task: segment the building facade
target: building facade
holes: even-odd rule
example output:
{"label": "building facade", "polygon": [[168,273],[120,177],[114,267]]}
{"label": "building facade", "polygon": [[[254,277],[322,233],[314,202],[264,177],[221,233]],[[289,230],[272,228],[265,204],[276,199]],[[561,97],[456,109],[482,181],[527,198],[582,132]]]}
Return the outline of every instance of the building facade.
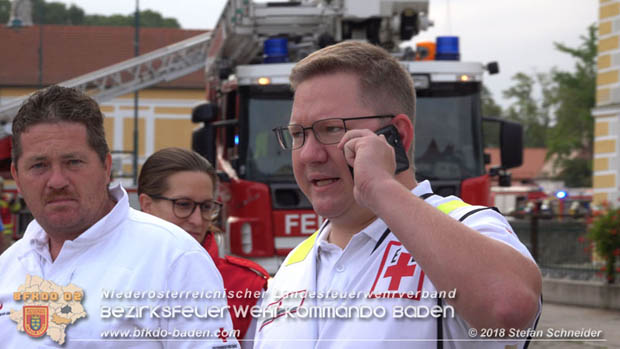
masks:
{"label": "building facade", "polygon": [[[17,28],[0,26],[0,39],[4,50],[0,57],[0,104],[33,92],[40,88],[59,83],[134,57],[134,29],[130,27],[94,27],[45,25]],[[200,126],[191,123],[191,108],[205,100],[204,83],[204,73],[199,71],[173,81],[160,84],[139,92],[138,121],[138,165],[142,164],[149,155],[162,148],[173,146],[191,148],[191,135],[194,128]],[[100,104],[105,117],[106,137],[113,153],[115,178],[131,186],[133,181],[134,115],[134,97],[132,93]],[[145,53],[203,33],[205,31],[164,28],[142,28],[140,34],[140,52]]]}
{"label": "building facade", "polygon": [[596,99],[596,106],[593,111],[595,121],[593,177],[593,201],[598,204],[605,201],[615,206],[619,205],[620,191],[618,186],[620,177],[620,141],[618,137],[620,131],[620,0],[600,0],[599,7],[599,32],[597,66]]}

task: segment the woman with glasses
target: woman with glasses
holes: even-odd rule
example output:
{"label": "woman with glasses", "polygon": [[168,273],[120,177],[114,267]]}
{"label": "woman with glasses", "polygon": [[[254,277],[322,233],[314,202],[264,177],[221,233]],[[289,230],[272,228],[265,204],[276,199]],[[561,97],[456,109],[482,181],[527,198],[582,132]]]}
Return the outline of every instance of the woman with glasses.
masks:
{"label": "woman with glasses", "polygon": [[213,166],[198,153],[180,148],[165,148],[151,155],[144,164],[139,175],[138,184],[139,201],[142,210],[180,226],[197,240],[209,252],[222,276],[227,294],[234,327],[241,335],[237,338],[253,337],[253,330],[248,331],[252,318],[249,316],[245,318],[236,317],[234,309],[238,307],[253,307],[261,297],[246,297],[247,291],[253,295],[260,295],[267,285],[268,273],[259,265],[251,261],[236,257],[228,256],[220,258],[216,241],[211,230],[213,221],[219,214],[222,204],[215,200],[217,178]]}

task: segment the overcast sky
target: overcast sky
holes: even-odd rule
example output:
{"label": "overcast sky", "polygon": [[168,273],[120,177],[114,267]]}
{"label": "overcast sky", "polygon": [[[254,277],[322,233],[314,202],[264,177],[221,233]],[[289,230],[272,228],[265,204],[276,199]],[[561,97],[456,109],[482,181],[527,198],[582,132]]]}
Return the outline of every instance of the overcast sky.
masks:
{"label": "overcast sky", "polygon": [[[518,72],[532,73],[549,71],[553,65],[563,70],[573,70],[574,62],[569,55],[556,51],[553,42],[563,43],[571,47],[576,47],[581,43],[580,36],[585,35],[587,27],[597,21],[599,0],[430,0],[430,17],[434,22],[435,26],[414,38],[413,42],[434,40],[437,35],[456,35],[460,36],[461,56],[462,61],[476,61],[483,62],[498,61],[500,65],[500,75],[485,76],[485,83],[491,91],[496,101],[505,106],[510,102],[502,99],[502,91],[511,86],[511,76]],[[225,0],[141,0],[139,4],[141,9],[150,9],[161,13],[166,17],[175,17],[184,29],[212,29],[225,3]],[[136,2],[131,0],[47,0],[75,4],[83,9],[88,14],[128,14],[135,11]]]}

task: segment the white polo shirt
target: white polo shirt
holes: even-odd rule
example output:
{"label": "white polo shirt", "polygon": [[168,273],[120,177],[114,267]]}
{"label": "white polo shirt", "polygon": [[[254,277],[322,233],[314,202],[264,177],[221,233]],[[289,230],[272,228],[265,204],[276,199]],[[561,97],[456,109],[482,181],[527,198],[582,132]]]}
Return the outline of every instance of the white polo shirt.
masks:
{"label": "white polo shirt", "polygon": [[[324,224],[314,239],[309,239],[291,252],[270,285],[267,297],[262,303],[266,316],[258,321],[255,348],[286,347],[294,344],[296,348],[321,348],[325,347],[354,348],[360,347],[369,348],[436,348],[438,335],[438,319],[424,312],[437,308],[437,298],[431,295],[436,291],[435,287],[412,257],[390,231],[382,241],[388,227],[382,220],[378,219],[354,236],[344,250],[326,240],[329,230],[329,223]],[[441,323],[444,348],[503,348],[507,345],[515,344],[521,348],[525,341],[511,342],[480,342],[470,336],[469,327],[444,301],[442,307],[445,316]],[[533,259],[524,245],[520,242],[503,216],[492,210],[482,210],[466,218],[463,223],[480,233],[508,244],[528,258]],[[434,196],[427,197],[426,202],[436,207],[446,203],[454,208],[449,214],[456,220],[476,207],[465,205],[459,198]],[[423,181],[413,189],[412,193],[419,196],[432,192],[429,181]],[[317,313],[307,317],[308,309],[341,309],[342,314]],[[380,311],[371,315],[361,313],[361,311]],[[277,310],[274,316],[269,310]]]}
{"label": "white polo shirt", "polygon": [[[188,337],[189,331],[196,330],[216,332],[220,329],[233,329],[229,313],[208,318],[188,317],[178,314],[174,317],[163,314],[163,307],[187,306],[196,307],[201,311],[206,307],[226,308],[226,297],[211,299],[173,296],[172,292],[213,291],[223,292],[223,281],[210,256],[191,236],[175,225],[129,207],[127,192],[119,186],[109,190],[118,203],[109,213],[74,240],[65,242],[57,258],[53,262],[50,255],[47,234],[35,220],[29,225],[24,236],[0,256],[0,268],[2,275],[0,286],[0,330],[1,346],[8,348],[108,348],[129,347],[152,348],[174,348],[207,347],[238,348],[235,338],[220,338]],[[84,297],[81,303],[86,316],[65,325],[62,346],[47,333],[39,338],[33,338],[23,331],[24,325],[9,318],[20,312],[27,302],[14,300],[14,295],[28,279],[27,275],[41,278],[64,288],[71,284],[83,291]],[[106,307],[123,307],[125,311],[121,316],[106,316]],[[154,336],[154,330],[170,332],[162,341]],[[55,332],[62,324],[49,313],[48,325],[55,320]],[[142,314],[128,308],[146,306]],[[43,291],[51,289],[42,283],[35,289]],[[52,307],[49,303],[35,303],[41,305]],[[177,336],[171,334],[176,330]]]}

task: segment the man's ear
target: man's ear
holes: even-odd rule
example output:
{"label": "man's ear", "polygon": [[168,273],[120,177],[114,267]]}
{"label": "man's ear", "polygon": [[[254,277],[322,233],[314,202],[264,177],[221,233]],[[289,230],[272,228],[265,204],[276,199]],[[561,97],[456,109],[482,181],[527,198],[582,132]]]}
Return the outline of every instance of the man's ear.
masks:
{"label": "man's ear", "polygon": [[139,194],[139,199],[140,207],[143,212],[150,213],[152,212],[152,207],[153,199],[148,195],[144,193]]}
{"label": "man's ear", "polygon": [[398,114],[392,119],[392,123],[398,130],[403,146],[408,153],[411,146],[415,140],[414,137],[414,127],[409,117],[405,114]]}
{"label": "man's ear", "polygon": [[111,154],[108,152],[105,158],[104,164],[105,172],[106,170],[107,181],[107,185],[109,185],[111,181],[111,177],[112,161]]}
{"label": "man's ear", "polygon": [[18,192],[21,194],[20,186],[19,181],[17,174],[17,169],[15,165],[15,162],[11,162],[10,170],[12,178],[13,178],[16,184]]}

